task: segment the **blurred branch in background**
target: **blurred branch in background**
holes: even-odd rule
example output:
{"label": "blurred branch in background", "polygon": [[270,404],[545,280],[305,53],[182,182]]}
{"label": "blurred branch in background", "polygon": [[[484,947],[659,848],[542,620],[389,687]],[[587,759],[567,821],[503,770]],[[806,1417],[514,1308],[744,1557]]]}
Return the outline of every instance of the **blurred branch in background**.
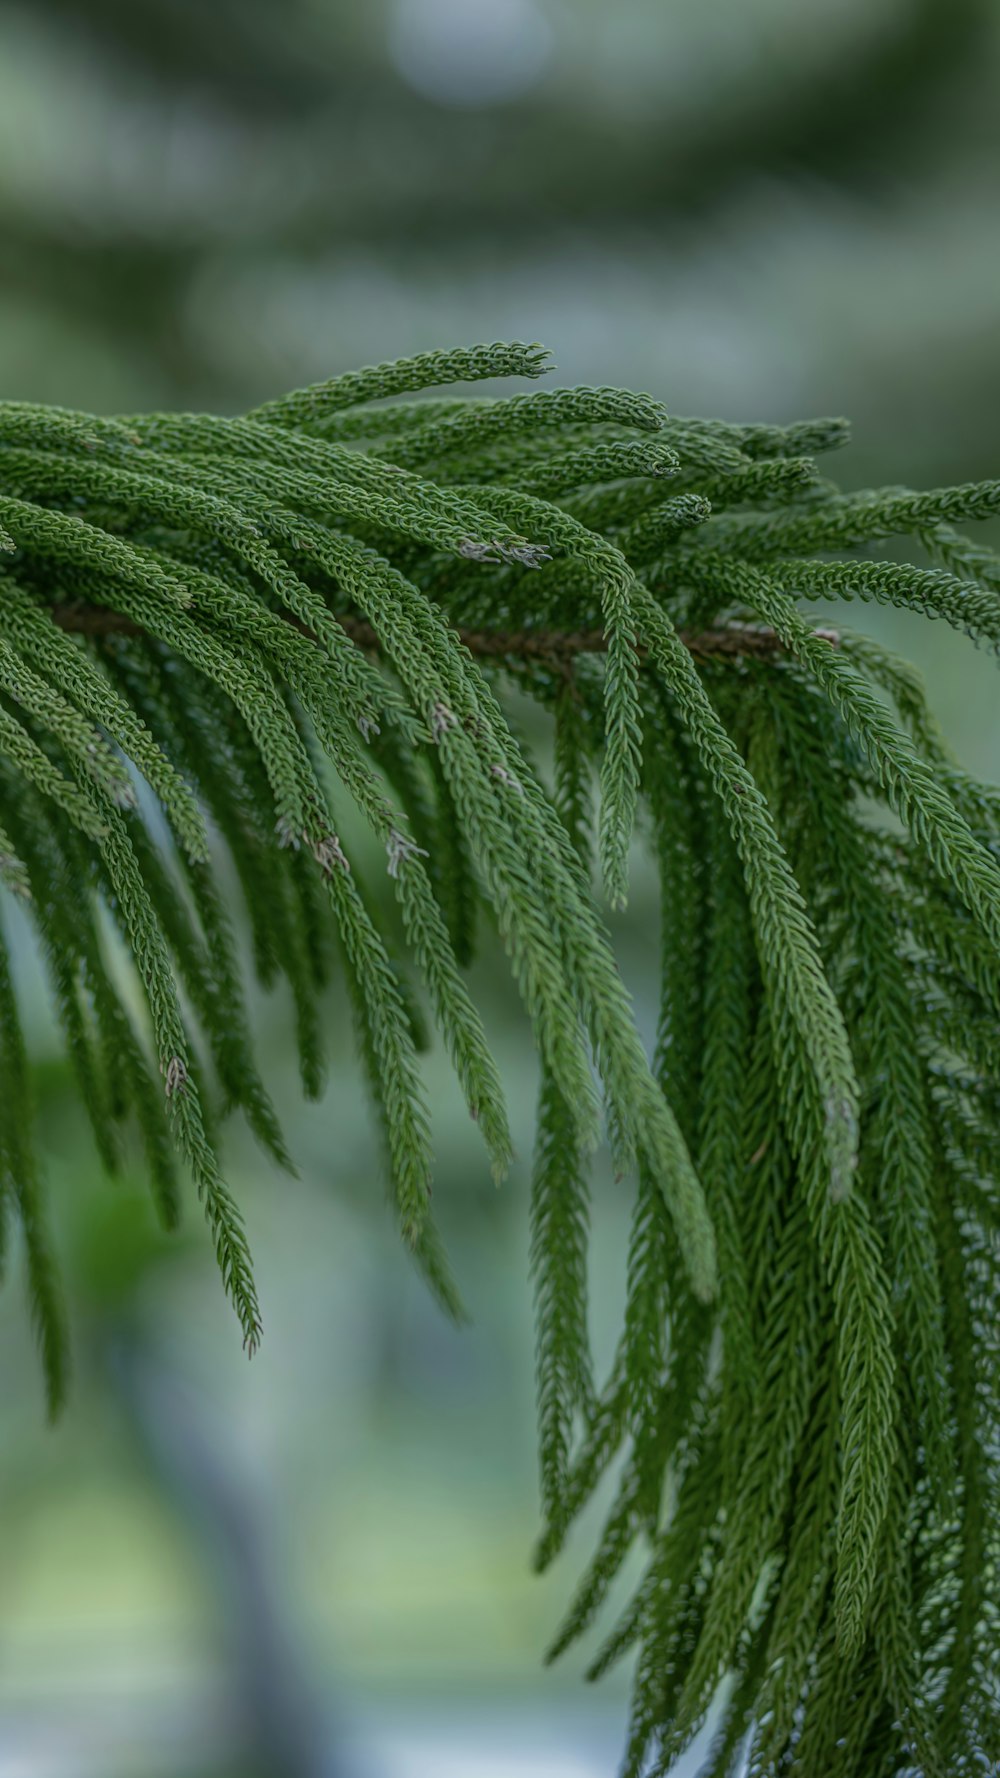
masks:
{"label": "blurred branch in background", "polygon": [[[476,6],[429,0],[368,8],[363,20],[348,7],[188,0],[92,0],[84,12],[70,0],[42,0],[30,13],[76,43],[80,55],[132,86],[145,82],[151,98],[197,99],[220,114],[295,135],[319,121],[333,150],[364,136],[398,146],[408,139],[445,177],[412,212],[397,166],[387,160],[361,180],[356,162],[328,161],[323,169],[328,209],[316,208],[309,220],[366,234],[436,225],[445,233],[493,227],[503,215],[517,228],[564,219],[617,220],[662,204],[707,205],[741,179],[788,170],[870,181],[876,167],[884,176],[937,153],[940,145],[927,129],[927,114],[973,74],[991,39],[991,0],[884,0],[875,6],[816,9],[804,23],[786,6],[707,8],[701,42],[692,37],[680,4],[627,6],[617,17],[653,59],[631,106],[593,86],[593,78],[537,68],[539,79],[516,102],[474,115],[478,89],[457,84],[462,61],[496,46]],[[398,54],[421,39],[450,57],[456,78],[446,106],[416,93],[405,77],[415,57]],[[578,5],[557,23],[569,46],[593,18],[590,5]],[[696,92],[679,103],[676,60],[696,74]],[[540,8],[518,6],[509,30],[522,32]],[[487,187],[468,176],[470,143]],[[402,36],[391,25],[402,10],[408,27]],[[744,55],[732,56],[731,34]]]}
{"label": "blurred branch in background", "polygon": [[[976,132],[996,133],[987,97],[996,71],[996,18],[990,0],[894,0],[803,11],[788,0],[761,0],[751,9],[723,0],[698,8],[633,0],[608,19],[584,0],[551,15],[535,0],[499,0],[487,10],[464,0],[398,0],[368,8],[183,0],[98,0],[82,10],[69,0],[0,7],[7,73],[1,69],[0,210],[8,302],[45,311],[134,359],[136,375],[182,404],[240,401],[253,374],[253,354],[227,354],[198,318],[205,290],[244,285],[258,308],[271,286],[262,266],[322,270],[371,254],[404,265],[410,252],[440,260],[550,255],[556,242],[595,238],[607,253],[638,227],[670,245],[676,268],[715,216],[769,178],[794,187],[819,180],[869,201],[920,172],[937,179],[983,149]],[[295,360],[308,352],[293,316],[269,313],[274,353]],[[500,102],[481,74],[507,57],[509,80]],[[54,391],[20,386],[10,392],[56,397]]]}
{"label": "blurred branch in background", "polygon": [[336,64],[330,55],[342,30],[331,7],[327,13],[296,0],[146,0],[138,7],[126,0],[89,0],[84,10],[73,0],[45,0],[31,10],[46,17],[54,31],[74,37],[102,62],[112,60],[125,74],[145,79],[155,87],[211,94],[215,101],[257,118],[292,120],[305,109],[317,109],[328,103]]}

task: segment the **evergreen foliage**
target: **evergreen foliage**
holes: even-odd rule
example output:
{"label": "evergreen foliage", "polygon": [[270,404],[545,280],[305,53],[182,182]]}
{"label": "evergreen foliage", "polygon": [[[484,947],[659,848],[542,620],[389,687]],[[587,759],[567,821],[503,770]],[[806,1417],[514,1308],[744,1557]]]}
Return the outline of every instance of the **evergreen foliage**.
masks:
{"label": "evergreen foliage", "polygon": [[[608,1520],[552,1654],[588,1629],[636,1544],[646,1570],[591,1672],[637,1651],[626,1775],[666,1771],[721,1696],[722,1717],[704,1773],[930,1774],[978,1771],[998,1747],[1000,1068],[1000,794],[966,776],[945,749],[912,670],[863,637],[810,624],[803,601],[869,599],[940,617],[1000,651],[1000,560],[952,527],[1000,510],[1000,485],[842,494],[811,461],[847,437],[842,421],[775,427],[676,418],[648,396],[595,387],[491,398],[412,397],[447,382],[542,373],[539,347],[497,344],[366,368],[228,420],[195,414],[111,418],[0,404],[0,873],[31,919],[102,1161],[112,1170],[133,1112],[163,1222],[177,1218],[176,1160],[193,1172],[248,1350],[261,1323],[242,1217],[218,1171],[214,1111],[239,1109],[277,1162],[289,1158],[252,1054],[234,938],[212,859],[225,846],[242,889],[258,978],[290,984],[306,1095],[323,1089],[321,991],[340,970],[377,1113],[403,1236],[446,1307],[461,1310],[430,1212],[431,1150],[418,1056],[426,1001],[499,1178],[512,1154],[500,1081],[463,973],[487,919],[497,928],[533,1027],[542,1064],[532,1214],[545,1567],[605,1475],[613,1485]],[[66,1342],[34,1153],[28,1072],[8,951],[0,944],[2,1208],[20,1221],[51,1408],[64,1392]],[[624,1326],[609,1378],[594,1381],[587,1328],[588,1162],[603,1124],[633,1210]],[[593,887],[622,907],[637,809],[660,876],[662,911],[659,1030],[652,1064],[639,1041]],[[382,846],[406,941],[402,959],[382,932],[337,824],[350,803]],[[548,789],[504,718],[503,693],[513,684],[552,715],[555,767]],[[916,541],[930,565],[881,560],[870,547],[896,534]]]}

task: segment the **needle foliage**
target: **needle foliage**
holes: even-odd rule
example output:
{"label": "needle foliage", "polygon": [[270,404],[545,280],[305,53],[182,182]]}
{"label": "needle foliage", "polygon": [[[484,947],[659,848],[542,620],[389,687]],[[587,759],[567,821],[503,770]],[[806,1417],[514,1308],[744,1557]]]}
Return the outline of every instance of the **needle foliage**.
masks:
{"label": "needle foliage", "polygon": [[[968,777],[945,748],[913,670],[862,636],[814,625],[810,601],[876,601],[940,618],[1000,651],[1000,559],[954,527],[1000,510],[1000,481],[939,490],[842,492],[813,463],[847,437],[842,421],[744,425],[675,417],[651,397],[608,388],[548,389],[504,398],[426,395],[427,388],[543,372],[542,349],[514,343],[430,354],[348,374],[230,419],[190,413],[107,418],[13,403],[0,409],[0,870],[32,924],[101,1157],[111,1171],[134,1118],[163,1222],[177,1219],[177,1166],[193,1173],[247,1348],[257,1346],[260,1318],[245,1231],[217,1162],[215,1111],[239,1109],[278,1163],[289,1159],[254,1059],[233,926],[219,886],[218,853],[229,851],[262,984],[285,977],[294,999],[304,1092],[323,1088],[321,991],[334,976],[352,1011],[403,1235],[443,1303],[459,1307],[430,1211],[431,1152],[418,1055],[423,1007],[437,1026],[498,1177],[512,1152],[500,1081],[465,975],[479,929],[497,931],[536,1035],[541,1077],[532,1200],[544,1568],[602,1482],[609,1516],[552,1654],[588,1631],[636,1545],[645,1565],[635,1596],[593,1657],[594,1675],[628,1654],[635,1663],[626,1777],[664,1772],[716,1707],[707,1774],[954,1774],[998,1757],[1000,1050],[1000,793]],[[34,1142],[15,970],[0,942],[2,1206],[19,1224],[51,1407],[63,1396],[66,1346]],[[633,1211],[623,1329],[609,1377],[594,1378],[587,1327],[588,1164],[604,1131]],[[632,834],[652,848],[662,898],[658,1043],[646,1058],[600,908],[624,905]],[[406,945],[390,942],[339,832],[350,804],[382,847]],[[512,685],[552,716],[554,771],[541,773],[512,734],[503,701]]]}

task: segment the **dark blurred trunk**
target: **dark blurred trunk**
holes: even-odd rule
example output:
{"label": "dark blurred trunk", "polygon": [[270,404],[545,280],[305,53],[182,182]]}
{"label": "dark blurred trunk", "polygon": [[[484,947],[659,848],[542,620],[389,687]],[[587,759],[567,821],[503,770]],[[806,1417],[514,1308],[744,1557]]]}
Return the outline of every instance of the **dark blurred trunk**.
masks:
{"label": "dark blurred trunk", "polygon": [[241,1778],[364,1778],[342,1750],[336,1712],[326,1695],[321,1702],[285,1598],[281,1563],[253,1482],[229,1447],[225,1418],[170,1367],[153,1346],[120,1322],[110,1329],[104,1341],[109,1384],[161,1493],[198,1549],[218,1602],[232,1690],[233,1744],[230,1757]]}

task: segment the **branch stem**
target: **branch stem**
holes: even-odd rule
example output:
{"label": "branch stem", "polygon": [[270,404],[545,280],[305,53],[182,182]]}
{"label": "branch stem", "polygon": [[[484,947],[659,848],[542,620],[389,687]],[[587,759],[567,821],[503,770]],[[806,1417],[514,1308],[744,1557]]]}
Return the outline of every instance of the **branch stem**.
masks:
{"label": "branch stem", "polygon": [[[601,629],[565,631],[538,630],[502,631],[471,630],[459,627],[457,634],[470,653],[479,658],[537,660],[563,664],[579,655],[607,652],[607,638]],[[715,629],[679,632],[682,641],[692,654],[701,657],[729,657],[770,658],[782,651],[781,641],[773,630],[764,626],[726,626]],[[75,604],[57,604],[49,609],[53,622],[64,631],[98,637],[115,634],[134,636],[142,633],[141,626],[109,608]],[[346,634],[362,648],[378,651],[378,635],[368,623],[349,615],[333,613]],[[285,613],[289,622],[308,636],[313,633],[295,615]],[[836,632],[818,629],[815,633],[836,646]]]}

